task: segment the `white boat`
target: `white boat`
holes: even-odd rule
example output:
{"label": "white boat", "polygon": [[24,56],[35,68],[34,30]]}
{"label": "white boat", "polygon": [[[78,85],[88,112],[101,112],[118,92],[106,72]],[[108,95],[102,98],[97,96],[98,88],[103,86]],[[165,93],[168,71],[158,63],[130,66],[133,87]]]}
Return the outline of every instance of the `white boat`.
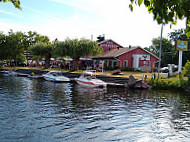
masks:
{"label": "white boat", "polygon": [[101,80],[96,78],[96,71],[94,70],[86,70],[86,72],[85,70],[79,78],[75,78],[75,80],[78,84],[90,87],[106,87],[107,85],[107,83]]}
{"label": "white boat", "polygon": [[43,77],[39,75],[30,75],[30,74],[26,77],[33,79],[38,79]]}
{"label": "white boat", "polygon": [[2,71],[2,73],[6,76],[17,76],[19,74],[17,72],[13,71]]}
{"label": "white boat", "polygon": [[63,72],[55,71],[50,71],[47,73],[42,75],[42,77],[46,80],[56,82],[67,82],[71,80],[69,78],[64,76],[62,73]]}

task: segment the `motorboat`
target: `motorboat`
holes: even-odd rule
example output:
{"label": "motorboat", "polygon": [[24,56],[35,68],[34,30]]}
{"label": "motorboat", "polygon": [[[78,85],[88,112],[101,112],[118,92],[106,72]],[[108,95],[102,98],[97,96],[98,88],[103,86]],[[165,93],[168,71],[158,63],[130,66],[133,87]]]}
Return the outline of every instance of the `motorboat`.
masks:
{"label": "motorboat", "polygon": [[42,75],[42,77],[46,80],[56,82],[67,82],[71,80],[69,78],[64,76],[62,73],[63,72],[55,71],[50,71],[47,73]]}
{"label": "motorboat", "polygon": [[75,80],[78,84],[90,87],[106,87],[107,85],[107,83],[97,78],[96,77],[96,71],[94,70],[85,70],[87,71],[83,71],[83,72],[79,78],[75,78]]}
{"label": "motorboat", "polygon": [[39,75],[30,75],[30,74],[26,77],[33,79],[39,79],[43,77]]}
{"label": "motorboat", "polygon": [[19,74],[17,72],[13,71],[9,70],[11,71],[3,71],[1,72],[5,75],[3,76],[17,76]]}

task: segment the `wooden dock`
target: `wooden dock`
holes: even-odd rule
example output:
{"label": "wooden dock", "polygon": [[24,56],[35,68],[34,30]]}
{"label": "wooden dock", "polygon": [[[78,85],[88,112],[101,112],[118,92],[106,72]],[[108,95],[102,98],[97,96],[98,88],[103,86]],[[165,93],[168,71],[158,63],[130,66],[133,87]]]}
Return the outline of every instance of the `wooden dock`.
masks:
{"label": "wooden dock", "polygon": [[[95,76],[99,79],[100,79],[107,83],[108,86],[115,87],[125,87],[128,82],[129,79],[124,77],[116,77],[106,76],[99,75]],[[32,73],[40,77],[43,74],[48,72],[49,71],[33,70],[23,69],[19,69],[15,72],[18,72],[18,76],[27,77],[27,76],[32,74]],[[77,78],[82,74],[76,73],[63,72],[63,75],[69,78],[70,78],[71,82],[75,82],[74,78]]]}

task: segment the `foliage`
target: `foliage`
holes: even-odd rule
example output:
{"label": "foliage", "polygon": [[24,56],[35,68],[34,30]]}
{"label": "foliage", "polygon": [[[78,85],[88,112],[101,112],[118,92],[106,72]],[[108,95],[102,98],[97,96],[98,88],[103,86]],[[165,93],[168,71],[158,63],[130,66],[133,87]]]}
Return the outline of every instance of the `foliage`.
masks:
{"label": "foliage", "polygon": [[1,64],[0,66],[0,70],[3,70],[3,66]]}
{"label": "foliage", "polygon": [[151,85],[155,88],[160,89],[167,89],[165,90],[170,89],[177,89],[175,90],[179,89],[184,90],[188,87],[187,81],[185,79],[181,78],[177,79],[150,79],[148,80]]}
{"label": "foliage", "polygon": [[98,55],[102,53],[102,48],[98,47],[97,43],[96,42],[84,39],[79,40],[77,39],[72,40],[68,39],[64,40],[66,41],[59,42],[55,42],[55,46],[56,48],[55,52],[54,52],[56,56],[69,56],[75,59],[79,59],[80,57],[89,56],[93,56]]}
{"label": "foliage", "polygon": [[[177,64],[178,59],[177,58],[177,51],[175,51],[175,49],[171,42],[172,41],[170,41],[165,38],[163,38],[162,41],[161,59],[162,60],[161,62],[161,66],[167,66],[167,64]],[[152,45],[148,48],[146,48],[146,50],[152,53],[158,57],[159,57],[160,45],[160,38],[154,38],[152,41]]]}
{"label": "foliage", "polygon": [[133,4],[137,4],[140,6],[144,2],[145,7],[146,7],[149,12],[149,13],[153,13],[154,19],[155,20],[159,23],[157,24],[166,24],[170,23],[172,24],[176,24],[178,19],[182,19],[186,18],[186,34],[189,38],[190,34],[190,1],[188,0],[130,0],[131,2],[130,6],[129,4],[129,8],[133,11]]}
{"label": "foliage", "polygon": [[102,48],[98,46],[97,42],[92,41],[85,39],[77,40],[79,39],[69,40],[71,39],[66,39],[66,40],[61,42],[57,41],[56,40],[54,44],[55,46],[55,50],[54,52],[55,56],[60,56],[64,57],[65,56],[69,56],[73,58],[72,70],[74,70],[78,69],[78,65],[77,64],[80,57],[91,56],[93,56],[98,55],[102,53]]}
{"label": "foliage", "polygon": [[21,5],[20,0],[0,0],[0,2],[5,2],[3,3],[7,2],[11,2],[15,7],[16,8],[21,9],[20,5],[20,3]]}
{"label": "foliage", "polygon": [[24,52],[23,39],[22,41],[23,33],[19,32],[14,33],[11,29],[8,33],[8,35],[6,35],[2,33],[0,35],[0,59],[5,60],[14,60],[14,62],[17,62],[17,59],[22,57]]}
{"label": "foliage", "polygon": [[185,65],[183,69],[183,74],[184,74],[188,77],[188,81],[190,84],[190,61],[188,60]]}
{"label": "foliage", "polygon": [[6,58],[7,54],[6,50],[4,49],[6,48],[5,45],[6,39],[6,35],[2,33],[0,33],[0,60],[2,60]]}
{"label": "foliage", "polygon": [[53,50],[54,52],[54,48],[53,44],[49,44],[44,42],[40,42],[36,43],[30,46],[29,49],[33,55],[38,56],[36,57],[41,58],[45,57],[46,58],[45,61],[46,59],[45,64],[45,68],[48,68],[49,67],[50,59],[52,56]]}
{"label": "foliage", "polygon": [[43,36],[34,32],[30,31],[26,33],[18,32],[13,32],[13,30],[10,30],[7,35],[0,33],[0,60],[14,60],[16,63],[19,59],[19,61],[23,61],[26,59],[23,52],[28,51],[28,47],[33,45],[34,44],[38,42],[43,42],[49,44],[50,42],[48,37],[47,36]]}

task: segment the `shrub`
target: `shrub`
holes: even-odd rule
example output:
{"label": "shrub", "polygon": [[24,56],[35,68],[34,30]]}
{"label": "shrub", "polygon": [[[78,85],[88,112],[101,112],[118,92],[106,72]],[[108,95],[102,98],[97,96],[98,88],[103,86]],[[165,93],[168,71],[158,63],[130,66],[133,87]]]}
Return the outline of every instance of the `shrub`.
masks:
{"label": "shrub", "polygon": [[181,77],[181,79],[177,79],[176,81],[176,79],[172,80],[166,79],[150,79],[148,80],[151,85],[155,88],[162,89],[178,89],[185,90],[188,86],[187,81],[182,79]]}
{"label": "shrub", "polygon": [[1,64],[0,66],[0,70],[3,70],[3,66]]}
{"label": "shrub", "polygon": [[188,60],[185,65],[183,69],[183,75],[187,76],[189,84],[190,84],[190,61]]}

